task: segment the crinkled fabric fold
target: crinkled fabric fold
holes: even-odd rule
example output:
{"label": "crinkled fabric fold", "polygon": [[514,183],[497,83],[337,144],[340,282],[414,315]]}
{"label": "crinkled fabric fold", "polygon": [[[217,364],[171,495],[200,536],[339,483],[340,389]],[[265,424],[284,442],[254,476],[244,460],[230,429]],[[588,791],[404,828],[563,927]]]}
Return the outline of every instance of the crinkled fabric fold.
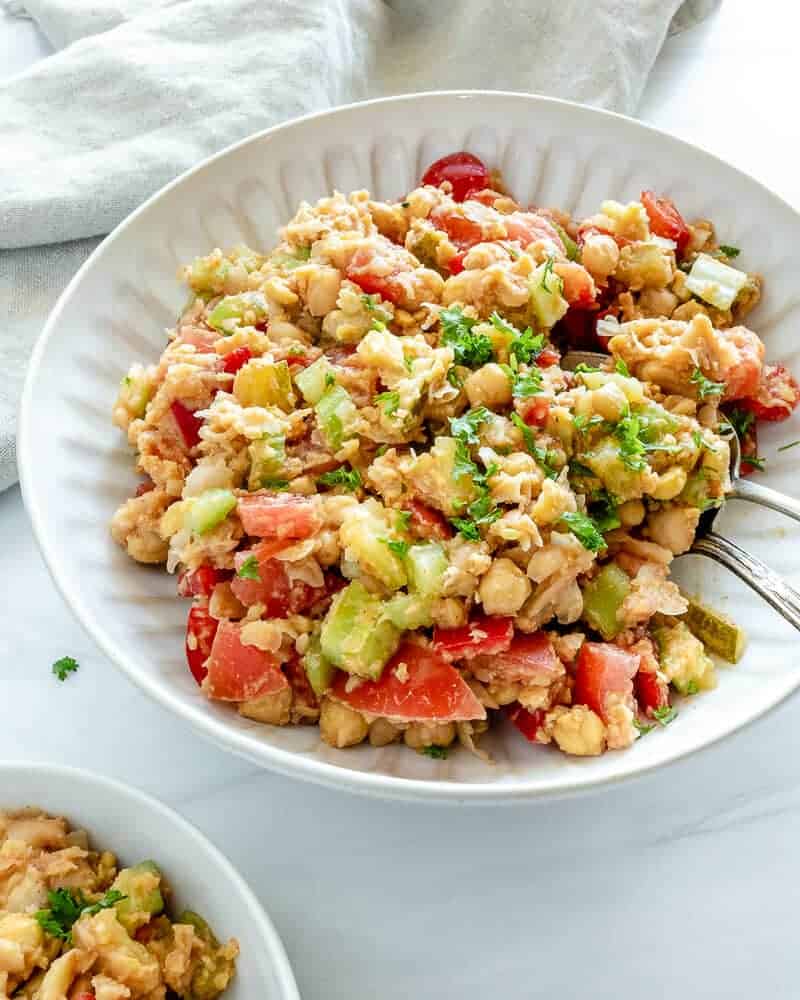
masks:
{"label": "crinkled fabric fold", "polygon": [[17,401],[31,346],[57,296],[97,241],[154,191],[202,158],[256,131],[298,115],[377,95],[446,88],[491,88],[545,93],[632,113],[681,0],[598,0],[590,5],[578,0],[456,0],[444,5],[423,0],[276,0],[258,4],[245,0],[13,0],[17,10],[33,17],[58,52],[0,86],[0,124],[5,144],[0,170],[0,291],[7,319],[0,335],[0,363],[6,376],[0,387],[0,489],[16,480],[13,439]]}

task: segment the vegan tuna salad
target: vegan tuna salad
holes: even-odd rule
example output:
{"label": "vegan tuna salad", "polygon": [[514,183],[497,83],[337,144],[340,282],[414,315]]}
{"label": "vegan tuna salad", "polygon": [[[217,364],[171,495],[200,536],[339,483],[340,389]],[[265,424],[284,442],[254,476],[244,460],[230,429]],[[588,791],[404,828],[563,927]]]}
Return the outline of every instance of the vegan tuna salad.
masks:
{"label": "vegan tuna salad", "polygon": [[192,911],[185,911],[173,920],[166,913],[170,891],[156,863],[148,860],[121,870],[113,853],[92,849],[86,831],[70,828],[66,820],[31,808],[15,812],[0,812],[0,996],[32,1000],[156,1000],[179,996],[183,1000],[213,1000],[223,993],[234,975],[238,946],[234,939],[221,946],[204,919]]}
{"label": "vegan tuna salad", "polygon": [[[715,686],[715,667],[703,644],[736,660],[743,636],[729,621],[688,601],[669,577],[670,562],[691,547],[702,511],[721,504],[729,487],[729,422],[742,434],[744,459],[756,467],[755,421],[790,416],[800,392],[785,368],[766,363],[763,342],[742,321],[759,299],[762,279],[733,266],[739,249],[718,243],[711,221],[685,222],[671,201],[648,192],[628,204],[606,200],[590,218],[574,219],[557,209],[523,209],[477,158],[459,152],[434,163],[417,188],[397,202],[374,201],[365,190],[302,204],[269,254],[243,247],[198,258],[182,272],[191,294],[158,364],[134,364],[121,387],[113,418],[133,446],[144,481],[112,518],[112,536],[136,561],[165,565],[190,603],[186,647],[189,670],[208,698],[231,703],[246,718],[273,725],[318,724],[323,740],[335,747],[398,742],[439,757],[456,741],[473,750],[492,719],[505,714],[529,741],[584,756],[627,747],[649,730],[674,718],[671,690],[688,696]],[[562,370],[562,352],[574,347],[607,351],[603,366]]]}

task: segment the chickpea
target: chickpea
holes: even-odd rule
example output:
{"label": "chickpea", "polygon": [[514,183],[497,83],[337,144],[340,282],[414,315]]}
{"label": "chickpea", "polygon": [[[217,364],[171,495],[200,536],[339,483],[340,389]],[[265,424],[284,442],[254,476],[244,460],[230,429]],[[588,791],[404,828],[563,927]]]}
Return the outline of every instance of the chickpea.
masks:
{"label": "chickpea", "polygon": [[319,266],[308,280],[307,297],[307,305],[311,315],[317,317],[324,316],[335,308],[341,284],[341,275],[338,270],[329,266]]}
{"label": "chickpea", "polygon": [[679,466],[673,466],[662,474],[658,476],[656,484],[650,491],[651,496],[655,499],[660,500],[670,500],[677,496],[683,489],[687,481],[687,471]]}
{"label": "chickpea", "polygon": [[447,747],[454,741],[456,734],[455,724],[451,722],[443,723],[432,722],[428,723],[416,722],[409,725],[404,734],[404,740],[407,746],[413,749],[420,749],[433,745]]}
{"label": "chickpea", "polygon": [[700,515],[699,509],[691,507],[672,507],[661,510],[650,515],[647,524],[647,530],[650,538],[658,544],[668,549],[676,555],[686,552],[692,546]]}
{"label": "chickpea", "polygon": [[467,612],[465,602],[455,597],[443,597],[431,602],[431,617],[435,625],[445,628],[456,628],[467,623]]}
{"label": "chickpea", "polygon": [[291,687],[286,687],[277,692],[247,701],[239,705],[239,714],[247,718],[263,723],[281,726],[289,723],[293,696]]}
{"label": "chickpea", "polygon": [[638,304],[644,315],[649,316],[670,316],[678,305],[678,297],[673,292],[666,288],[644,288],[639,297]]}
{"label": "chickpea", "polygon": [[359,713],[340,703],[324,698],[321,704],[319,724],[321,738],[332,747],[342,748],[359,744],[367,737],[369,727],[365,719]]}
{"label": "chickpea", "polygon": [[592,756],[601,754],[605,748],[606,736],[605,726],[599,716],[585,706],[577,705],[559,714],[553,726],[553,737],[562,751],[569,754],[581,756]]}
{"label": "chickpea", "polygon": [[622,527],[632,527],[641,524],[645,517],[646,511],[644,505],[641,500],[630,500],[619,506],[617,511]]}
{"label": "chickpea", "polygon": [[591,403],[594,413],[611,422],[617,422],[627,409],[627,397],[620,387],[613,382],[609,382],[600,388],[591,392]]}
{"label": "chickpea", "polygon": [[583,265],[592,275],[596,279],[602,282],[616,269],[619,259],[619,249],[615,240],[609,235],[597,233],[590,233],[585,240],[582,251],[581,260]]}
{"label": "chickpea", "polygon": [[489,570],[481,580],[478,590],[480,599],[487,614],[494,615],[513,615],[520,609],[532,592],[532,585],[526,574],[509,559],[499,558],[494,560]]}
{"label": "chickpea", "polygon": [[511,383],[498,364],[494,363],[489,363],[476,370],[467,378],[464,386],[468,399],[473,407],[483,405],[491,409],[497,409],[510,404],[512,399]]}
{"label": "chickpea", "polygon": [[379,718],[373,721],[369,728],[369,741],[372,746],[377,747],[382,747],[390,744],[398,740],[401,735],[401,730],[386,719]]}

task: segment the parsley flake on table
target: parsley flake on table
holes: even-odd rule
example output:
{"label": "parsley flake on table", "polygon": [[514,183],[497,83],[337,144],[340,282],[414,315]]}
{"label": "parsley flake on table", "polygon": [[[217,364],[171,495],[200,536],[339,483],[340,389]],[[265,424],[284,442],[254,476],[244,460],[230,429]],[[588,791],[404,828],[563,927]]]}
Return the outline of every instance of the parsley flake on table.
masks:
{"label": "parsley flake on table", "polygon": [[716,396],[721,396],[724,392],[727,385],[723,382],[716,382],[706,377],[699,368],[695,368],[690,378],[690,382],[697,386],[698,396],[701,400]]}
{"label": "parsley flake on table", "polygon": [[474,327],[478,324],[478,320],[465,316],[461,309],[455,306],[439,311],[439,319],[442,332],[441,344],[453,347],[455,364],[475,368],[481,366],[494,359],[493,344],[487,335],[474,331]]}
{"label": "parsley flake on table", "polygon": [[800,438],[785,445],[778,447],[777,451],[780,452],[786,451],[793,448],[798,445],[800,445]]}
{"label": "parsley flake on table", "polygon": [[741,251],[740,248],[734,246],[722,244],[718,246],[718,251],[728,258],[731,259],[738,257]]}
{"label": "parsley flake on table", "polygon": [[52,672],[62,683],[70,673],[76,672],[79,668],[79,663],[72,657],[68,656],[64,656],[54,662],[52,666]]}
{"label": "parsley flake on table", "polygon": [[351,492],[356,490],[362,485],[362,481],[359,471],[351,467],[342,466],[334,470],[324,473],[318,477],[318,481],[324,485],[329,486],[341,486]]}
{"label": "parsley flake on table", "polygon": [[558,519],[561,523],[565,524],[587,550],[595,553],[608,547],[595,521],[586,514],[579,512],[566,512]]}
{"label": "parsley flake on table", "polygon": [[242,579],[258,581],[261,580],[258,561],[255,555],[251,555],[241,565],[237,572],[237,576]]}

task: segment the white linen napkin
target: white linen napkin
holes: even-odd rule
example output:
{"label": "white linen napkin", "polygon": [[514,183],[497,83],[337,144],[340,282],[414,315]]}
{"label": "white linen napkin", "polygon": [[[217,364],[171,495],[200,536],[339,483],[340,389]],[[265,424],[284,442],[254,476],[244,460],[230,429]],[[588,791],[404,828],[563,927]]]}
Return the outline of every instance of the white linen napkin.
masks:
{"label": "white linen napkin", "polygon": [[158,187],[206,156],[251,133],[300,114],[382,94],[453,88],[503,89],[544,93],[634,113],[648,74],[679,7],[682,26],[707,12],[709,0],[592,0],[342,0],[4,0],[7,10],[34,18],[57,52],[0,86],[0,130],[4,145],[0,168],[0,299],[6,313],[0,344],[0,490],[15,482],[14,439],[17,402],[30,349],[60,291],[103,236]]}

